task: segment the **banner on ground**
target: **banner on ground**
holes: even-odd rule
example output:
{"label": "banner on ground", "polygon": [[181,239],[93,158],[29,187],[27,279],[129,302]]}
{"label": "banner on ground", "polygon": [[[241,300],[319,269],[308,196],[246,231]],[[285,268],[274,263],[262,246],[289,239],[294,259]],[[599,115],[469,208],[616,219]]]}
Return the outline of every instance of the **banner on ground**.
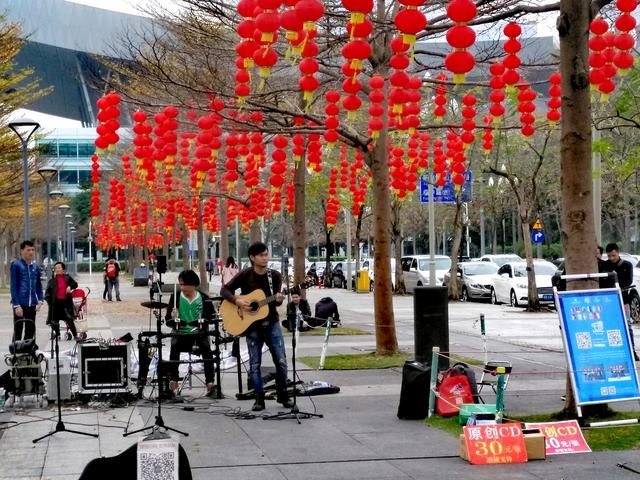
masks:
{"label": "banner on ground", "polygon": [[569,421],[535,423],[525,423],[525,429],[539,429],[545,437],[545,449],[546,455],[553,455],[592,452],[583,435],[577,420],[569,420]]}

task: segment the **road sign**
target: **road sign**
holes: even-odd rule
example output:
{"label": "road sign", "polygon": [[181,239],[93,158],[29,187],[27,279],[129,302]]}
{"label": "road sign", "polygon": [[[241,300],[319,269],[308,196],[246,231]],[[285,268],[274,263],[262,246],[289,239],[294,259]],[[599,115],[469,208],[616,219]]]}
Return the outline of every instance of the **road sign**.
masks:
{"label": "road sign", "polygon": [[543,230],[539,230],[535,229],[537,230],[533,230],[531,234],[531,238],[532,242],[536,244],[540,244],[544,243],[545,239],[545,236]]}
{"label": "road sign", "polygon": [[[453,183],[451,181],[450,174],[447,174],[445,186],[441,187],[436,186],[433,193],[434,195],[434,203],[456,203],[456,194]],[[472,179],[472,174],[469,170],[464,173],[465,181],[462,186],[461,199],[462,202],[470,202],[472,199],[472,187],[471,183]],[[431,186],[429,182],[429,173],[425,173],[420,178],[420,199],[421,203],[429,203],[429,187]],[[435,182],[436,174],[431,173],[434,184]]]}
{"label": "road sign", "polygon": [[537,218],[533,225],[532,230],[543,230],[543,226],[539,218]]}

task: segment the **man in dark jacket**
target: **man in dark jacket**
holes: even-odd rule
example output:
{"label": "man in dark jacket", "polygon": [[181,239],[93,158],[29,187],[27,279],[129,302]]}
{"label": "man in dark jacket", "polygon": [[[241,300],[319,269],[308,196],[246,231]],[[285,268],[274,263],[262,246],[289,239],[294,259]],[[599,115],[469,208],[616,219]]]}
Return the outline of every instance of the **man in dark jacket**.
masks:
{"label": "man in dark jacket", "polygon": [[[35,247],[33,242],[26,240],[20,243],[21,257],[11,263],[10,276],[11,304],[13,309],[14,331],[14,339],[21,339],[24,331],[24,339],[35,338],[36,333],[35,324],[36,314],[40,309],[43,303],[43,291],[41,281],[41,271],[35,261]],[[26,322],[22,320],[31,320]]]}
{"label": "man in dark jacket", "polygon": [[[635,344],[632,326],[632,321],[630,313],[631,296],[629,290],[633,283],[633,265],[620,257],[617,243],[608,243],[605,249],[608,259],[604,264],[604,271],[611,272],[616,272],[618,284],[622,292],[622,297],[624,305],[625,316],[627,321],[628,328],[635,360],[639,362],[640,358],[635,351]],[[612,287],[616,285],[606,285]]]}
{"label": "man in dark jacket", "polygon": [[298,312],[302,314],[303,320],[299,326],[300,330],[307,330],[310,328],[305,317],[311,317],[311,311],[310,306],[307,300],[302,298],[300,294],[300,290],[298,287],[294,287],[291,291],[291,300],[287,305],[286,318],[281,324],[290,331],[292,331],[297,318]]}
{"label": "man in dark jacket", "polygon": [[[316,318],[315,322],[319,322],[317,319],[332,319],[332,326],[337,326],[340,322],[339,314],[337,305],[331,297],[324,297],[317,302],[315,306],[315,316]],[[317,326],[316,324],[311,326]]]}

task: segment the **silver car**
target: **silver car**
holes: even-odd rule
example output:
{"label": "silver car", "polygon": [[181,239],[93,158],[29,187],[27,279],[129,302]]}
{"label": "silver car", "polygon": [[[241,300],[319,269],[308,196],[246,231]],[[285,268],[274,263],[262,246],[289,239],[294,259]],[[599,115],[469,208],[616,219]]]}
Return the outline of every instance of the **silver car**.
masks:
{"label": "silver car", "polygon": [[[492,262],[481,261],[483,262],[463,262],[458,264],[457,282],[461,300],[463,301],[478,300],[491,300],[491,296],[493,285],[493,275],[497,273],[499,266]],[[447,272],[444,278],[444,284],[448,285],[452,273]]]}

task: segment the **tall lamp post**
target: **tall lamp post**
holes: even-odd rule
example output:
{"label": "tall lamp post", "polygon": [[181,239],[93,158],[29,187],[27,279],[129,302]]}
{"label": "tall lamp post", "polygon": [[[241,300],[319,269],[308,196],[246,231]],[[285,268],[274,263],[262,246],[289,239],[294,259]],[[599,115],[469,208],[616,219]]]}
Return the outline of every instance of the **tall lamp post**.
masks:
{"label": "tall lamp post", "polygon": [[47,263],[46,267],[47,277],[51,276],[52,257],[51,252],[51,242],[50,207],[50,181],[57,175],[58,171],[57,169],[50,167],[41,167],[37,172],[45,182],[46,188],[46,217],[47,239]]}
{"label": "tall lamp post", "polygon": [[65,252],[64,248],[66,236],[66,228],[65,219],[64,214],[65,216],[66,211],[70,209],[69,205],[63,204],[58,207],[58,210],[62,216],[60,224],[62,226],[61,233],[60,231],[61,236],[59,239],[60,242],[59,249],[58,261],[65,261]]}
{"label": "tall lamp post", "polygon": [[70,258],[72,259],[72,270],[75,276],[76,274],[77,276],[77,261],[75,253],[75,237],[76,227],[71,222],[69,230],[70,238],[70,246],[71,254]]}
{"label": "tall lamp post", "polygon": [[[58,207],[55,210],[55,217],[56,239],[56,260],[59,261],[60,259],[59,241],[60,239],[59,226],[59,222]],[[58,189],[50,191],[49,196],[51,200],[57,200],[63,197],[64,193]],[[49,208],[48,211],[50,214]]]}
{"label": "tall lamp post", "polygon": [[21,142],[23,161],[23,192],[24,214],[24,240],[31,240],[31,232],[29,210],[29,183],[28,160],[28,144],[33,134],[37,131],[40,126],[38,122],[24,118],[12,122],[8,124],[9,128],[15,133]]}
{"label": "tall lamp post", "polygon": [[73,224],[73,216],[70,214],[66,214],[64,217],[63,222],[65,226],[65,244],[66,246],[65,253],[66,260],[69,264],[73,260],[71,256],[70,233],[70,229]]}

